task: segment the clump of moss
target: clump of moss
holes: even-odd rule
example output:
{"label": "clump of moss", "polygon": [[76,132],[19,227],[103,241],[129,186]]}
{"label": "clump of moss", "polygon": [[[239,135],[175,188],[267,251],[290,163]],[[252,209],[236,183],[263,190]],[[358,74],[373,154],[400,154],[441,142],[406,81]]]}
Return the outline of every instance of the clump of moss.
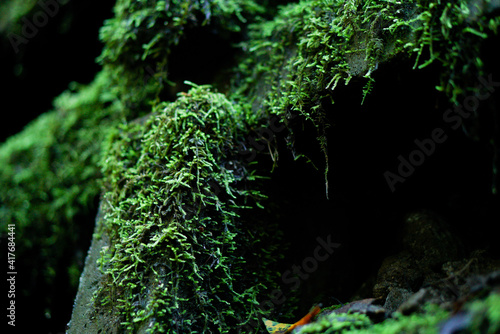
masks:
{"label": "clump of moss", "polygon": [[303,334],[308,333],[338,333],[347,332],[351,330],[369,327],[372,323],[368,316],[364,314],[358,314],[354,313],[350,314],[340,314],[332,313],[325,316],[319,316],[317,320],[313,323],[302,327],[297,333]]}
{"label": "clump of moss", "polygon": [[[106,190],[103,197],[106,209],[104,219],[108,224],[103,227],[111,237],[111,247],[102,254],[101,262],[109,282],[96,296],[96,302],[118,308],[121,312],[123,329],[135,333],[139,328],[152,332],[211,332],[226,333],[234,330],[261,314],[256,298],[268,281],[271,256],[261,256],[259,263],[251,260],[256,244],[270,231],[256,225],[248,225],[249,220],[242,217],[241,211],[258,204],[263,195],[251,187],[251,181],[257,177],[238,158],[238,144],[246,130],[246,110],[219,93],[212,92],[208,86],[196,86],[172,103],[161,104],[144,124],[132,123],[123,126],[110,137],[103,168]],[[259,250],[268,255],[272,247],[262,245]]]}
{"label": "clump of moss", "polygon": [[[106,44],[98,60],[103,65],[112,73],[118,94],[127,107],[138,114],[158,102],[160,93],[165,92],[169,85],[173,85],[168,76],[169,68],[169,57],[174,46],[178,45],[181,40],[189,37],[189,32],[196,27],[209,26],[220,35],[226,35],[231,32],[240,32],[247,24],[247,20],[253,19],[255,15],[263,12],[264,8],[252,0],[239,1],[221,0],[158,1],[154,2],[125,0],[118,0],[114,8],[114,17],[106,21],[100,32],[100,39]],[[201,55],[199,61],[204,62]],[[184,64],[188,68],[190,64]]]}
{"label": "clump of moss", "polygon": [[[461,1],[454,3],[427,1],[328,1],[304,0],[298,3],[284,6],[273,20],[251,25],[250,39],[242,45],[250,53],[250,59],[240,67],[249,82],[266,75],[273,86],[265,100],[271,112],[280,115],[293,111],[298,112],[312,121],[316,120],[323,99],[332,97],[332,92],[340,81],[347,84],[355,77],[370,78],[380,62],[389,60],[397,55],[416,56],[415,68],[423,68],[434,62],[442,62],[444,71],[441,90],[445,90],[452,100],[469,85],[461,80],[470,70],[476,76],[481,74],[482,62],[478,53],[481,42],[490,35],[497,33],[500,18],[489,15],[490,8],[484,4]],[[429,59],[422,60],[423,54],[429,54]]]}
{"label": "clump of moss", "polygon": [[[8,139],[0,148],[0,185],[3,190],[0,194],[0,233],[6,236],[8,224],[15,224],[17,269],[22,275],[20,286],[24,290],[19,294],[33,298],[41,298],[46,308],[44,312],[49,316],[54,305],[55,291],[62,291],[70,281],[69,294],[76,290],[81,267],[75,267],[76,261],[83,259],[72,258],[77,252],[78,237],[85,228],[85,223],[92,224],[93,220],[86,222],[76,222],[91,209],[100,190],[99,180],[100,172],[98,162],[101,158],[101,144],[109,127],[120,114],[120,106],[107,91],[108,79],[103,72],[91,85],[84,87],[74,87],[78,92],[66,92],[55,100],[55,109],[44,114],[27,126],[24,131]],[[65,282],[56,286],[58,278]]]}
{"label": "clump of moss", "polygon": [[320,111],[322,98],[331,97],[331,93],[340,82],[348,84],[353,77],[369,77],[378,67],[379,62],[388,60],[404,50],[395,47],[398,38],[411,38],[411,28],[395,30],[396,22],[409,22],[416,10],[416,5],[410,2],[366,1],[343,1],[333,0],[327,1],[308,0],[284,6],[273,20],[250,25],[250,39],[242,45],[250,53],[250,59],[239,67],[246,76],[248,82],[267,76],[272,88],[265,98],[265,103],[273,114],[283,115],[290,112],[299,113],[312,121],[317,121],[316,113]]}

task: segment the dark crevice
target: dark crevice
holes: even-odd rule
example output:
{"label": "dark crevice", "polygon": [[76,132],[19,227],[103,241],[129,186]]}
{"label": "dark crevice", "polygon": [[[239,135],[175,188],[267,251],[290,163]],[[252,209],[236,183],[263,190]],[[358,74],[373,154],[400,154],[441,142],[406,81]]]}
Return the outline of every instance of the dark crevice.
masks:
{"label": "dark crevice", "polygon": [[[479,248],[489,249],[491,253],[499,252],[494,237],[487,232],[493,223],[500,221],[498,197],[491,194],[491,154],[487,145],[473,140],[461,129],[453,130],[443,119],[443,113],[450,107],[445,98],[433,88],[438,84],[439,66],[433,66],[419,71],[413,70],[407,61],[384,65],[374,74],[375,88],[361,106],[363,80],[353,80],[347,87],[338,87],[333,94],[334,104],[324,101],[325,114],[331,126],[328,130],[329,182],[329,201],[325,197],[324,159],[315,138],[318,134],[315,128],[298,126],[294,128],[296,148],[316,162],[317,170],[304,159],[294,161],[290,150],[286,148],[286,131],[276,134],[279,150],[279,165],[272,174],[263,191],[269,195],[267,203],[272,221],[277,221],[284,234],[285,255],[279,266],[281,276],[309,259],[318,245],[318,237],[325,240],[329,237],[342,245],[326,261],[318,263],[318,268],[301,279],[298,291],[292,291],[297,281],[276,278],[288,298],[299,298],[299,314],[304,313],[316,302],[332,304],[331,300],[349,301],[368,280],[375,275],[384,258],[401,250],[401,231],[405,216],[417,210],[428,209],[444,218],[464,242],[466,252]],[[400,155],[407,159],[417,148],[415,140],[422,142],[432,138],[432,131],[441,127],[447,139],[442,143],[435,143],[435,148],[404,182],[396,184],[393,193],[383,175],[387,170],[397,173]]]}

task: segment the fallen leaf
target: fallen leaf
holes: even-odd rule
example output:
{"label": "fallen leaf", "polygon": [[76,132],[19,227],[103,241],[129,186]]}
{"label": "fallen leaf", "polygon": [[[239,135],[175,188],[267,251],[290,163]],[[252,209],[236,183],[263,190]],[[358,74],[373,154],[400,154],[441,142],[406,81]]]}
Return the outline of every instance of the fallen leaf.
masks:
{"label": "fallen leaf", "polygon": [[271,334],[287,334],[292,332],[296,327],[304,325],[310,322],[321,310],[319,306],[314,306],[310,312],[294,324],[288,324],[280,323],[267,319],[263,318],[264,323],[268,332]]}
{"label": "fallen leaf", "polygon": [[284,334],[292,325],[293,324],[288,324],[280,323],[264,318],[263,319],[264,323],[268,332],[271,334]]}

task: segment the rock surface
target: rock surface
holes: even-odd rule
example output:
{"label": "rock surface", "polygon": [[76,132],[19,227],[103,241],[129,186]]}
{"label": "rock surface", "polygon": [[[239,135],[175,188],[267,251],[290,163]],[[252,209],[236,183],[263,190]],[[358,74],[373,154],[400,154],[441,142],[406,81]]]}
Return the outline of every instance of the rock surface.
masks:
{"label": "rock surface", "polygon": [[119,333],[119,327],[120,319],[114,313],[104,312],[96,308],[94,302],[94,297],[99,288],[103,283],[104,276],[98,265],[98,260],[100,259],[102,251],[110,246],[108,234],[104,233],[100,233],[99,230],[102,223],[102,210],[100,209],[96,219],[96,227],[92,242],[85,261],[85,266],[81,276],[78,291],[73,309],[71,320],[68,324],[67,333],[73,334],[88,333],[107,333],[112,334]]}

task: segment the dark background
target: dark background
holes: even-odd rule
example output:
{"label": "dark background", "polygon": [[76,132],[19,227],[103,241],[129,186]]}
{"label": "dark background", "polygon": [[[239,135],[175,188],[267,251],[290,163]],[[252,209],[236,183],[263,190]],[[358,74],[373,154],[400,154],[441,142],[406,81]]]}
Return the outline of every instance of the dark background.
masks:
{"label": "dark background", "polygon": [[[38,32],[24,44],[20,45],[17,54],[8,38],[10,32],[22,36],[20,29],[24,23],[22,21],[8,30],[0,32],[0,76],[1,86],[0,95],[2,118],[0,133],[0,142],[23,129],[26,124],[40,114],[51,109],[53,99],[68,88],[69,82],[90,83],[100,68],[94,59],[100,54],[102,47],[98,37],[99,28],[103,25],[104,20],[113,16],[112,7],[115,1],[111,0],[103,0],[98,3],[80,0],[72,0],[60,6],[56,15],[48,20],[47,24],[38,28]],[[34,15],[43,10],[37,3],[32,10],[24,16],[28,21],[33,22]]]}

